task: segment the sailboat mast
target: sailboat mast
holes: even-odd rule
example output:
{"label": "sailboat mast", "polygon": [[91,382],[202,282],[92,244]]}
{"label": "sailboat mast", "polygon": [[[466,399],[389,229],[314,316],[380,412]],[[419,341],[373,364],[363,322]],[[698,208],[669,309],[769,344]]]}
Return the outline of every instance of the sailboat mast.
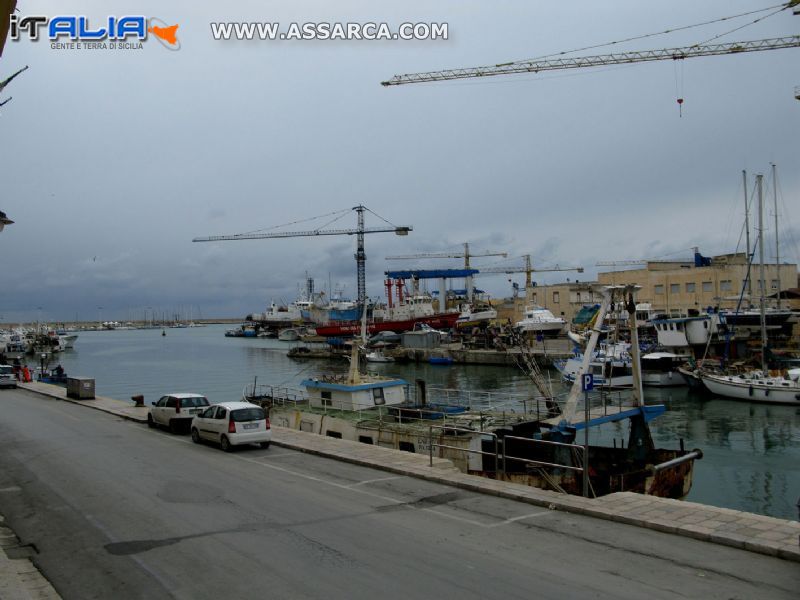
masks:
{"label": "sailboat mast", "polygon": [[781,289],[780,266],[779,243],[778,216],[777,193],[777,188],[776,165],[772,162],[773,195],[774,199],[775,236],[776,260],[776,277],[778,281],[777,292],[777,309],[780,310],[781,306]]}
{"label": "sailboat mast", "polygon": [[761,348],[762,362],[762,370],[766,377],[767,371],[767,358],[766,360],[767,338],[765,308],[765,285],[764,252],[763,203],[762,184],[763,174],[756,175],[757,183],[758,205],[758,232],[759,254],[759,277],[760,299],[760,319],[762,346]]}
{"label": "sailboat mast", "polygon": [[[746,244],[746,251],[747,261],[751,260],[750,255],[751,249],[749,215],[748,190],[747,183],[747,174],[746,170],[742,170],[743,177],[744,189],[745,211],[745,222]],[[748,302],[752,303],[752,277],[749,277],[747,282],[748,284]]]}

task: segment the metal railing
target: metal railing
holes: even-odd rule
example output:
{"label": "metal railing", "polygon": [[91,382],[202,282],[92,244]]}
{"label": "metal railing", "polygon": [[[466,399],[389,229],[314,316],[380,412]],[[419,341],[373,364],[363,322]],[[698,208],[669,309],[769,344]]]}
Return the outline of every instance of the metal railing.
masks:
{"label": "metal railing", "polygon": [[[431,467],[433,466],[434,448],[452,450],[465,453],[469,455],[475,454],[494,457],[496,470],[505,477],[507,460],[520,461],[530,466],[563,469],[579,472],[585,479],[588,473],[588,449],[581,445],[568,443],[506,435],[501,438],[493,432],[478,432],[468,429],[444,425],[429,425],[429,462]],[[582,459],[582,466],[577,466],[543,461],[525,457],[519,457],[506,454],[506,440],[515,440],[529,444],[541,444],[569,448],[573,450],[578,450]],[[441,430],[442,437],[452,430],[481,435],[482,441],[484,437],[491,437],[493,441],[494,452],[489,452],[434,442],[434,429]]]}

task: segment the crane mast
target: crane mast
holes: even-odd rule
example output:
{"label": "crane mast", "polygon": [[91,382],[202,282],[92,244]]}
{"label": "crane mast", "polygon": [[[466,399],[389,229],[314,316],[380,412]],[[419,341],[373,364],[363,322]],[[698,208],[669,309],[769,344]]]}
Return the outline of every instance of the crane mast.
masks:
{"label": "crane mast", "polygon": [[594,67],[666,60],[680,60],[697,57],[733,54],[800,47],[800,35],[718,44],[710,44],[671,48],[624,52],[600,55],[550,59],[517,61],[489,66],[453,69],[398,75],[380,83],[385,87],[409,84],[486,77],[492,76]]}

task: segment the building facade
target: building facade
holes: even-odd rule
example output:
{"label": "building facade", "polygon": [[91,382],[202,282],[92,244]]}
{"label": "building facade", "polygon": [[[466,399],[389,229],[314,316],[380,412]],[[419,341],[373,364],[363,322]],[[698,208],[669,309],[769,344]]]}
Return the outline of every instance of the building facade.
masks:
{"label": "building facade", "polygon": [[[764,269],[764,282],[760,280],[758,265],[751,265],[749,280],[747,259],[744,253],[714,256],[708,266],[698,266],[693,262],[671,262],[649,261],[644,268],[598,273],[598,285],[615,285],[636,284],[642,287],[637,297],[638,303],[650,303],[656,312],[674,316],[684,316],[695,310],[702,312],[709,308],[735,309],[742,295],[742,307],[758,306],[761,286],[765,288],[765,297],[774,296],[780,291],[798,287],[798,273],[796,264],[765,264]],[[770,300],[770,306],[775,304],[775,300]]]}

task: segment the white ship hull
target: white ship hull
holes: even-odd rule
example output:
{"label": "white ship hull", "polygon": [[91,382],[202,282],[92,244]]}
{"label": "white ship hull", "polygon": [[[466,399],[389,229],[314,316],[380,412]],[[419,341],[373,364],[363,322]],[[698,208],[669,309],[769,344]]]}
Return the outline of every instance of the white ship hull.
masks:
{"label": "white ship hull", "polygon": [[702,381],[711,392],[716,395],[745,401],[800,405],[800,386],[798,382],[779,378],[755,378],[751,379],[735,376],[701,374]]}

